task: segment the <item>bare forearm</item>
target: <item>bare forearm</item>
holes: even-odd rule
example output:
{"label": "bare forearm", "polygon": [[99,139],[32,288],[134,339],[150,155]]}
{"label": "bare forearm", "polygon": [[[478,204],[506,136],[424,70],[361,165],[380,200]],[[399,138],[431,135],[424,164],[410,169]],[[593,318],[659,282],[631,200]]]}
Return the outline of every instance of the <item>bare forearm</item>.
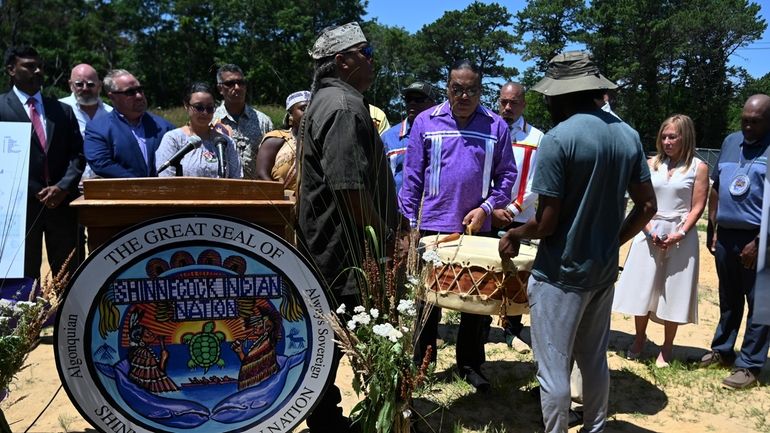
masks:
{"label": "bare forearm", "polygon": [[629,214],[623,222],[621,226],[619,237],[621,245],[633,238],[638,232],[642,230],[655,214],[657,210],[655,203],[645,203],[642,205],[635,205]]}
{"label": "bare forearm", "polygon": [[712,188],[710,192],[709,198],[708,209],[708,218],[712,225],[716,228],[716,224],[718,205],[718,194],[716,189]]}
{"label": "bare forearm", "polygon": [[628,191],[629,195],[633,202],[634,206],[631,211],[623,222],[619,234],[619,240],[621,245],[625,243],[635,236],[638,232],[642,230],[657,212],[657,203],[653,187],[651,182],[649,180],[638,183],[633,183],[629,184]]}
{"label": "bare forearm", "polygon": [[561,200],[556,198],[541,196],[538,208],[536,215],[523,225],[511,230],[511,234],[518,239],[541,239],[552,235],[557,228],[561,204]]}
{"label": "bare forearm", "polygon": [[538,223],[536,218],[532,218],[521,226],[511,229],[512,235],[519,239],[541,239],[546,237],[553,233],[547,232]]}

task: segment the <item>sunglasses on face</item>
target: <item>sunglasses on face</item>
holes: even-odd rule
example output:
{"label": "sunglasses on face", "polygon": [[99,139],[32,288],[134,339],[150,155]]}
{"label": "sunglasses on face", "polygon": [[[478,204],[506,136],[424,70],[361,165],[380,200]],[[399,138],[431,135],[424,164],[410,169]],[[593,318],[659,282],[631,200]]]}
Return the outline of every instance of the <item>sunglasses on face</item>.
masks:
{"label": "sunglasses on face", "polygon": [[92,81],[74,81],[73,84],[76,88],[81,88],[85,87],[90,89],[95,87],[96,83]]}
{"label": "sunglasses on face", "polygon": [[370,45],[365,46],[365,47],[348,51],[345,51],[345,53],[355,53],[357,52],[362,54],[366,59],[371,60],[373,57],[373,47]]}
{"label": "sunglasses on face", "polygon": [[237,85],[241,87],[244,87],[246,83],[245,84],[245,80],[241,79],[235,79],[231,80],[223,81],[224,82],[220,83],[226,87],[231,88]]}
{"label": "sunglasses on face", "polygon": [[189,106],[194,110],[199,113],[203,113],[212,114],[216,111],[216,107],[212,105],[206,105],[196,104]]}
{"label": "sunglasses on face", "polygon": [[138,94],[144,94],[144,92],[143,87],[139,86],[139,87],[128,88],[128,89],[121,91],[114,91],[110,93],[124,95],[129,97],[133,97],[137,95]]}
{"label": "sunglasses on face", "polygon": [[468,97],[472,97],[477,96],[480,92],[480,88],[476,87],[465,88],[457,85],[452,85],[450,88],[454,95],[460,97],[466,94]]}

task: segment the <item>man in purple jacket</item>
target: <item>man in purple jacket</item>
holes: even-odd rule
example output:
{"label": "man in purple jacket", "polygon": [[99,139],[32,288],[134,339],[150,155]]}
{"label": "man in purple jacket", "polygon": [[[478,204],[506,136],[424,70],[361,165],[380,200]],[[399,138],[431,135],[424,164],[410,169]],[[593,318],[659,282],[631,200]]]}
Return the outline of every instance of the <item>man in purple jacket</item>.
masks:
{"label": "man in purple jacket", "polygon": [[[481,75],[479,70],[467,60],[460,60],[451,65],[447,89],[448,101],[424,111],[416,117],[411,130],[404,166],[403,184],[399,197],[399,204],[403,214],[410,220],[411,226],[423,235],[458,232],[487,233],[491,231],[491,214],[494,209],[503,208],[510,203],[510,193],[517,174],[513,161],[508,124],[494,112],[480,105],[481,88]],[[462,313],[457,339],[456,354],[458,373],[479,391],[484,392],[490,390],[490,384],[481,373],[480,366],[485,361],[484,346],[484,322],[489,317]],[[428,346],[433,346],[435,356],[437,327],[441,309],[434,308],[420,336],[414,360],[420,362]]]}

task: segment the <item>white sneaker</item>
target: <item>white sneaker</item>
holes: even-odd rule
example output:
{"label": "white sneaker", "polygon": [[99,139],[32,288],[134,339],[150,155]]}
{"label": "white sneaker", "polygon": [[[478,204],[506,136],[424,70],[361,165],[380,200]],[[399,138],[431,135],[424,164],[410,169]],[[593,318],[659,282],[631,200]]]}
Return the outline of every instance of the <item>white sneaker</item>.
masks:
{"label": "white sneaker", "polygon": [[515,337],[512,342],[512,343],[511,347],[517,352],[523,354],[531,352],[531,348],[528,344],[518,337]]}

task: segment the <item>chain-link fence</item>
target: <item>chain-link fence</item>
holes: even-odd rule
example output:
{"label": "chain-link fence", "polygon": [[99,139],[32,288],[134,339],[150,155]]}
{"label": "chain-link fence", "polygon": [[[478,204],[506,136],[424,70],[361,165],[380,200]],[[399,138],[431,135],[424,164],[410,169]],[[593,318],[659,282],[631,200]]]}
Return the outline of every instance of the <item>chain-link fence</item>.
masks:
{"label": "chain-link fence", "polygon": [[716,165],[721,151],[720,149],[700,148],[695,148],[695,156],[700,159],[707,163],[709,170],[709,175],[711,174],[712,170]]}

